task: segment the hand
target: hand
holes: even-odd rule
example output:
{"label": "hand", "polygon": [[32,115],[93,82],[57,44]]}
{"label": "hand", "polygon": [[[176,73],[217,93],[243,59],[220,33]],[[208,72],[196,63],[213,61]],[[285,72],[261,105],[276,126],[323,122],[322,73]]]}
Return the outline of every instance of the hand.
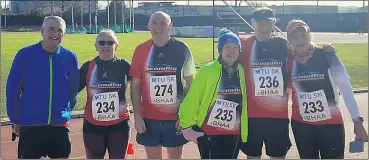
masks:
{"label": "hand", "polygon": [[198,142],[197,143],[197,138],[202,136],[205,134],[202,132],[198,132],[193,130],[191,126],[190,128],[184,129],[183,128],[182,133],[185,139],[189,141],[191,141],[197,144]]}
{"label": "hand", "polygon": [[140,134],[144,133],[145,131],[146,133],[146,128],[145,123],[143,119],[140,115],[134,115],[135,127],[136,131]]}
{"label": "hand", "polygon": [[20,132],[20,125],[18,124],[14,124],[13,127],[13,131],[11,132],[15,133],[19,138]]}
{"label": "hand", "polygon": [[177,134],[182,134],[181,130],[182,132],[182,130],[180,126],[180,120],[178,119],[175,125],[176,131],[177,129]]}
{"label": "hand", "polygon": [[356,134],[355,140],[360,140],[366,142],[368,141],[368,134],[364,127],[362,122],[354,122],[354,130],[355,136]]}
{"label": "hand", "polygon": [[330,43],[329,44],[325,44],[322,48],[324,52],[328,52],[333,53],[337,51],[334,47],[334,45]]}

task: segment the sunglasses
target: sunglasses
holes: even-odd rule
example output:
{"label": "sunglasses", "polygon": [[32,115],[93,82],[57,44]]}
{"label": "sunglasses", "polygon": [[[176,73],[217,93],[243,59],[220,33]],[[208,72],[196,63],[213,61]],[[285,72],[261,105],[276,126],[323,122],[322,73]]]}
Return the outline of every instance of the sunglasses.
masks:
{"label": "sunglasses", "polygon": [[106,44],[110,46],[114,44],[116,42],[112,41],[98,41],[99,45],[104,46]]}

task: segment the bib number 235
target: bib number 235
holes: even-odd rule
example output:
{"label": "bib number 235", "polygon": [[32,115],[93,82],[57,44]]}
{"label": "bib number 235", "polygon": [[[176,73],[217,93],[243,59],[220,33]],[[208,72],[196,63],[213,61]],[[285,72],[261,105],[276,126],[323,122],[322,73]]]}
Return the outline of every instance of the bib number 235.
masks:
{"label": "bib number 235", "polygon": [[234,102],[220,99],[217,99],[211,112],[209,117],[207,125],[208,125],[220,128],[228,129],[229,130],[234,129],[236,121],[236,109],[239,104]]}

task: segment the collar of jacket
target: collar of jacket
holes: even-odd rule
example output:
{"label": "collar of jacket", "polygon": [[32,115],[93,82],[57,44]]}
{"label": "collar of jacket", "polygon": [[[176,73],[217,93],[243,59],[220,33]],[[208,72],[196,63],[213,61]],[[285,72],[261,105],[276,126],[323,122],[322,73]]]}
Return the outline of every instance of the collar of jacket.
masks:
{"label": "collar of jacket", "polygon": [[221,55],[219,55],[218,58],[219,63],[223,66],[221,67],[230,74],[232,74],[236,72],[238,72],[238,67],[239,61],[237,60],[235,61],[232,67],[232,69],[233,69],[231,73],[228,72],[227,65],[225,61],[223,60]]}

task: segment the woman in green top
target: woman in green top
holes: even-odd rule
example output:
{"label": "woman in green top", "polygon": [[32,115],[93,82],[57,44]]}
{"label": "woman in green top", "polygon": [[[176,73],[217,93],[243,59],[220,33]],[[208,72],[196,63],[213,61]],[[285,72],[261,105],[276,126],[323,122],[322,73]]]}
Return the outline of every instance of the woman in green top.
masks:
{"label": "woman in green top", "polygon": [[248,131],[247,120],[247,109],[246,92],[244,72],[242,65],[237,60],[240,50],[241,45],[239,37],[228,30],[222,29],[218,41],[218,51],[220,55],[218,59],[208,64],[200,69],[191,85],[190,89],[180,106],[179,113],[180,124],[184,137],[188,140],[197,143],[200,153],[202,159],[233,159],[237,158],[241,141],[246,143]]}

